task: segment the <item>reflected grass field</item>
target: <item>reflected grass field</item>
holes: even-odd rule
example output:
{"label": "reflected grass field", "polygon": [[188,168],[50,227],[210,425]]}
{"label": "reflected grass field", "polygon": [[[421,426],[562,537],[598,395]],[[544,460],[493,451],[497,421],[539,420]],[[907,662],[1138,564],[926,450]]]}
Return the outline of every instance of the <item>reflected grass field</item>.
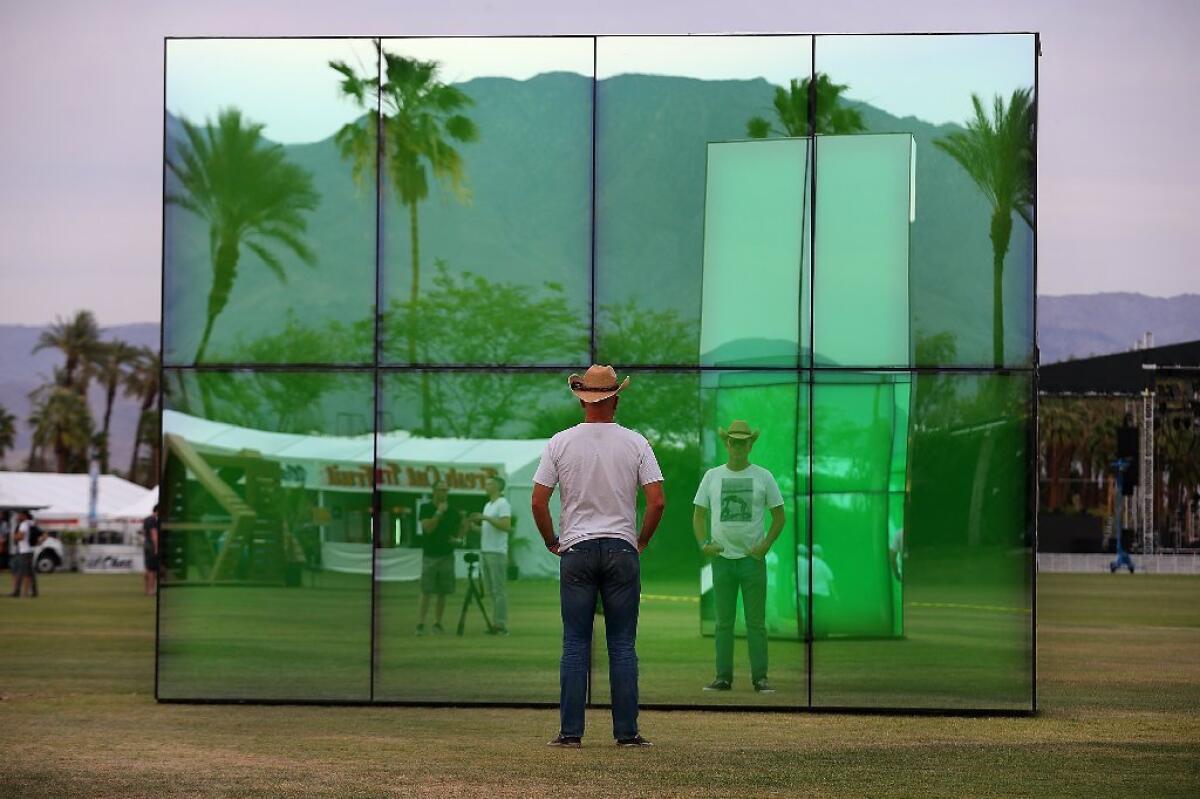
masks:
{"label": "reflected grass field", "polygon": [[[365,701],[370,700],[370,609],[365,578],[324,572],[297,588],[174,586],[164,590],[159,695],[164,698]],[[1029,611],[1024,607],[983,603],[973,584],[911,588],[905,608],[906,637],[899,639],[820,640],[813,646],[812,704],[818,707],[897,707],[1026,710],[1030,708]],[[416,582],[381,582],[376,615],[377,655],[374,698],[381,701],[555,703],[558,695],[558,661],[561,650],[557,581],[520,580],[508,584],[511,636],[489,636],[477,607],[468,606],[463,637],[455,634],[465,597],[465,582],[460,580],[443,617],[444,634],[415,635],[419,592]],[[809,705],[808,648],[801,640],[775,638],[769,646],[774,694],[760,696],[749,685],[745,639],[736,641],[734,691],[708,694],[700,689],[713,678],[714,639],[700,634],[698,598],[690,581],[654,579],[645,583],[638,641],[643,705],[744,705],[801,708]],[[603,616],[598,616],[594,635],[593,702],[609,702]]]}
{"label": "reflected grass field", "polygon": [[[101,796],[748,796],[971,795],[1192,796],[1200,789],[1200,602],[1200,579],[1168,576],[1042,575],[1039,584],[1039,715],[1034,718],[961,718],[642,711],[643,732],[659,745],[638,753],[614,749],[608,741],[608,711],[593,710],[583,751],[551,752],[542,744],[556,730],[557,710],[159,705],[153,701],[153,601],[139,595],[140,577],[67,575],[47,576],[40,600],[0,603],[0,663],[4,674],[0,718],[9,739],[28,743],[7,749],[0,796]],[[413,647],[405,657],[440,669],[494,640],[470,634],[462,640],[412,638],[400,628],[395,643]],[[669,669],[649,642],[643,655],[646,692],[670,690]],[[558,631],[549,632],[534,651],[534,639],[513,635],[530,664],[552,654]],[[705,655],[693,680],[690,668],[680,668],[680,690],[693,691],[706,675],[709,640],[698,638],[694,656]],[[694,618],[694,606],[672,603],[661,612]],[[495,687],[506,685],[497,671],[489,673]],[[648,600],[647,619],[660,611]]]}

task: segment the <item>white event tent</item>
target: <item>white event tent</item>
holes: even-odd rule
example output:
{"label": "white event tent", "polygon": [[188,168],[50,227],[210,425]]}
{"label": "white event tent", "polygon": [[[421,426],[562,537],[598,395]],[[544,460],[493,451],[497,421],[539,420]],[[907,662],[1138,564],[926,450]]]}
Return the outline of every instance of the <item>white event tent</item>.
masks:
{"label": "white event tent", "polygon": [[[90,477],[86,474],[68,474],[0,471],[0,508],[17,509],[31,509],[40,526],[49,530],[87,527],[89,509]],[[100,475],[97,480],[96,514],[100,526],[136,520],[125,513],[126,509],[143,501],[155,492],[114,475]]]}
{"label": "white event tent", "polygon": [[[506,495],[518,520],[510,551],[510,561],[516,564],[522,577],[558,577],[558,560],[546,550],[530,516],[532,478],[548,439],[492,439],[422,438],[403,431],[349,436],[278,433],[207,420],[168,409],[163,412],[163,433],[179,436],[200,454],[233,454],[250,449],[284,466],[287,483],[319,492],[370,492],[373,472],[385,490],[427,493],[434,479],[445,479],[452,493],[484,495],[480,474],[495,472],[506,480]],[[371,560],[370,544],[324,542],[321,550],[326,569],[369,573]],[[415,579],[419,574],[419,554],[402,550],[381,550],[379,556],[389,559],[379,579]]]}

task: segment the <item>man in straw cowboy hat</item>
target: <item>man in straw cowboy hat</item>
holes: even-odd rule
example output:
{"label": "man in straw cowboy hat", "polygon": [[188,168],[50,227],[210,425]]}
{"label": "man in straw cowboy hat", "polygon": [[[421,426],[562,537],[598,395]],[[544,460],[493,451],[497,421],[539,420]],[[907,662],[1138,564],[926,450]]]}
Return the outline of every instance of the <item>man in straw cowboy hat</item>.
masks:
{"label": "man in straw cowboy hat", "polygon": [[[785,522],[782,494],[770,471],[749,462],[749,454],[760,433],[743,420],[733,420],[728,429],[718,428],[728,454],[727,463],[706,471],[694,499],[693,530],[705,556],[712,558],[712,574],[716,622],[715,629],[716,678],[703,689],[707,691],[726,691],[732,689],[734,627],[739,590],[742,595],[753,686],[757,693],[774,693],[767,678],[768,656],[765,617],[767,585],[766,554],[782,530]],[[771,510],[771,529],[764,535],[764,511]]]}
{"label": "man in straw cowboy hat", "polygon": [[[560,557],[560,597],[563,626],[563,650],[560,667],[560,733],[549,745],[574,748],[581,745],[597,594],[603,602],[609,661],[614,736],[619,746],[650,746],[638,731],[638,671],[635,645],[640,598],[640,556],[659,524],[665,505],[662,474],[648,441],[641,435],[614,422],[620,392],[629,385],[629,377],[619,384],[612,366],[592,365],[583,376],[572,374],[567,383],[584,411],[584,421],[551,437],[533,479],[532,515],[548,549]],[[556,486],[561,486],[560,532],[556,536],[548,502]],[[646,505],[640,531],[635,530],[637,487],[645,493]]]}

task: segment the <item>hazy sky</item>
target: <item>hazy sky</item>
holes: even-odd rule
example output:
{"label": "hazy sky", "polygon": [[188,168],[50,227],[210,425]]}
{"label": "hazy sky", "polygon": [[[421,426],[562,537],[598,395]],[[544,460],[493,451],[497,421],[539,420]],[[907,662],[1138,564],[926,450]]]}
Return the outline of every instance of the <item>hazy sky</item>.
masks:
{"label": "hazy sky", "polygon": [[[847,0],[824,2],[609,2],[584,6],[561,2],[450,2],[420,5],[386,0],[327,2],[208,0],[204,3],[138,0],[109,3],[41,1],[0,4],[0,205],[0,322],[39,324],[82,307],[94,308],[103,324],[158,320],[159,305],[163,36],[394,35],[788,32],[1041,31],[1044,47],[1040,64],[1039,199],[1040,294],[1131,290],[1161,296],[1200,291],[1200,187],[1200,160],[1193,134],[1200,126],[1200,74],[1191,52],[1200,30],[1200,4],[1190,0],[1011,2]],[[965,68],[945,75],[945,58],[911,56],[903,71],[873,69],[870,58],[883,57],[878,40],[823,40],[819,66],[855,88],[855,98],[938,122],[963,118],[962,97],[985,86],[1004,93],[1032,78],[1011,69],[1020,39],[995,38],[986,48],[963,42]],[[251,54],[237,42],[172,44],[168,107],[196,117],[214,113],[216,85],[236,86],[237,102],[263,109],[268,92],[280,113],[268,120],[267,134],[284,142],[324,138],[355,112],[333,93],[305,95],[309,113],[289,116],[280,87],[257,82]],[[705,40],[602,39],[598,56],[600,78],[629,71],[710,77],[764,77],[777,83],[806,70],[808,58],[793,39]],[[520,79],[553,68],[591,73],[590,39],[508,41],[507,74]],[[408,40],[393,47],[414,55],[438,56],[450,81],[494,73],[473,43]],[[328,49],[330,58],[371,58],[366,42],[275,42],[272,64],[294,68],[294,91],[311,86],[312,47]],[[965,91],[932,96],[918,87],[932,71],[960,82]],[[218,68],[200,51],[206,46],[230,49]]]}

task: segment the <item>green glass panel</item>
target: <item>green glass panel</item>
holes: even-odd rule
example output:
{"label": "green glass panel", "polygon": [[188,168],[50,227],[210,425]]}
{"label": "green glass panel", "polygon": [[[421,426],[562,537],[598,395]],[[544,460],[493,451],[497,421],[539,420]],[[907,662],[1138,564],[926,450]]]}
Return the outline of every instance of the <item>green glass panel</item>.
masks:
{"label": "green glass panel", "polygon": [[[701,362],[701,314],[705,240],[705,170],[709,143],[742,140],[754,136],[806,136],[807,88],[788,89],[791,81],[807,82],[811,63],[810,36],[705,37],[600,37],[596,39],[595,284],[597,359],[601,362],[656,365],[693,365]],[[775,305],[772,297],[748,293],[728,298],[727,313],[754,316]],[[795,308],[785,309],[788,320],[794,319]]]}
{"label": "green glass panel", "polygon": [[[893,559],[889,556],[890,535],[889,494],[883,493],[814,494],[813,501],[813,544],[808,565],[809,574],[801,557],[801,594],[808,594],[810,575],[813,610],[813,635],[816,640],[834,638],[891,638],[901,625],[902,610],[895,600],[901,578],[893,568]],[[814,665],[820,665],[821,649],[814,656]],[[814,678],[814,700],[817,692]]]}
{"label": "green glass panel", "polygon": [[801,266],[807,262],[803,230],[808,204],[809,139],[787,139],[752,142],[716,143],[708,146],[700,348],[700,364],[724,366],[797,366],[800,350],[800,307],[808,301],[801,297]]}
{"label": "green glass panel", "polygon": [[[819,36],[816,43],[815,70],[838,90],[818,93],[817,113],[820,133],[906,133],[916,140],[915,179],[916,210],[912,230],[911,294],[912,346],[916,365],[1028,366],[1033,363],[1034,248],[1032,91],[1035,83],[1036,37],[1032,34],[887,36]],[[989,136],[999,123],[1005,134]]]}
{"label": "green glass panel", "polygon": [[[549,436],[580,421],[579,404],[567,389],[565,375],[555,372],[386,372],[381,379],[382,423],[377,447],[382,533],[376,556],[377,602],[377,665],[375,697],[395,701],[554,701],[557,696],[558,659],[561,649],[557,558],[545,548],[530,514],[532,479]],[[442,501],[434,489],[439,482],[445,486],[449,537],[461,537],[448,553],[436,549],[438,542],[424,536],[420,521]],[[507,502],[511,528],[505,541],[473,522],[470,514],[481,513],[492,499],[489,490]],[[432,582],[437,564],[423,557],[427,546],[431,555],[449,559],[448,586]],[[502,625],[511,632],[508,636],[488,635],[489,625]],[[552,515],[558,520],[558,493],[552,500]],[[369,567],[369,550],[356,555]],[[489,485],[489,477],[499,477],[504,484]],[[413,635],[422,622],[426,636]],[[481,605],[474,600],[475,590],[482,592]]]}
{"label": "green glass panel", "polygon": [[817,372],[813,389],[813,490],[817,493],[875,492],[889,490],[904,491],[908,429],[909,374],[853,372]]}
{"label": "green glass panel", "polygon": [[[383,39],[384,75],[382,94],[385,146],[382,270],[383,358],[389,363],[538,365],[586,361],[590,330],[593,42],[590,38]],[[431,140],[414,143],[410,132],[415,124],[431,126]]]}
{"label": "green glass panel", "polygon": [[[369,39],[175,39],[167,41],[166,88],[163,332],[165,364],[218,363],[262,363],[355,364],[372,362],[375,297],[376,213],[374,128],[365,122],[363,109],[339,96],[340,75],[330,68],[329,61],[348,62],[373,79],[376,73],[375,47]],[[339,154],[351,143],[361,174]],[[367,91],[363,103],[374,108],[374,94]]]}
{"label": "green glass panel", "polygon": [[[903,495],[892,491],[876,512],[886,521],[888,561],[903,584],[902,639],[818,640],[813,651],[813,700],[815,705],[1014,709],[1030,709],[1032,697],[1032,555],[1028,510],[1030,381],[1025,375],[918,374],[913,389],[910,453],[911,475],[906,510],[897,507]],[[816,514],[814,542],[825,543],[852,529],[848,519]],[[839,575],[838,602],[844,594]]]}
{"label": "green glass panel", "polygon": [[909,362],[909,315],[908,284],[909,224],[912,201],[911,163],[912,137],[905,135],[823,136],[816,140],[816,209],[814,237],[814,361],[816,365],[867,366],[906,366]]}
{"label": "green glass panel", "polygon": [[371,431],[373,378],[368,374],[324,372],[195,372],[168,370],[165,375],[162,577],[160,584],[157,694],[163,698],[241,698],[301,700],[365,700],[370,696],[371,581],[330,555],[335,541],[359,541],[369,548],[373,442]]}

